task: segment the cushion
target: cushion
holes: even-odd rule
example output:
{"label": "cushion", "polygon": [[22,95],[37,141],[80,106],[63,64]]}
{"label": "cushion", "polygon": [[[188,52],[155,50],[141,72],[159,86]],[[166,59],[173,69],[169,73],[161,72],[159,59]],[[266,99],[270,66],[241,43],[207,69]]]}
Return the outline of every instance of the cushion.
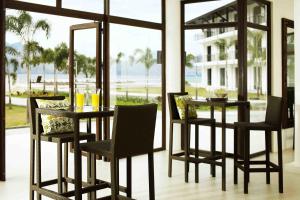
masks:
{"label": "cushion", "polygon": [[[73,132],[74,128],[72,119],[70,118],[62,117],[58,117],[50,115],[41,115],[43,130],[44,130],[43,134],[49,134],[60,133]],[[70,105],[68,100],[67,99],[63,100],[49,100],[37,99],[36,101],[38,105],[39,108],[59,109],[67,108]]]}
{"label": "cushion", "polygon": [[[192,97],[188,95],[183,95],[179,96],[175,96],[175,100],[179,114],[179,115],[181,119],[185,119],[185,110],[186,102],[190,101],[191,99],[192,101]],[[189,118],[197,118],[197,116],[196,107],[194,105],[190,105],[189,108],[188,114]]]}

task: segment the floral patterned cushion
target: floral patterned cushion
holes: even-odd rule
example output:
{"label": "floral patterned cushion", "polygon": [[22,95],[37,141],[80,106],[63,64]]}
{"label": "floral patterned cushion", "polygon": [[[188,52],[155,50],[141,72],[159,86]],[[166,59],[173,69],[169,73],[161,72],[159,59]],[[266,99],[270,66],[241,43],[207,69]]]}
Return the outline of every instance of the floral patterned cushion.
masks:
{"label": "floral patterned cushion", "polygon": [[[185,110],[186,102],[192,100],[192,97],[188,95],[185,95],[181,96],[175,96],[175,100],[179,114],[179,115],[181,119],[185,119]],[[189,118],[197,118],[197,116],[196,107],[191,105],[190,107],[189,105],[189,112],[188,114]]]}
{"label": "floral patterned cushion", "polygon": [[[43,130],[44,130],[44,134],[50,134],[59,133],[72,132],[74,129],[73,123],[72,119],[63,117],[57,117],[49,115],[41,115]],[[59,109],[62,109],[67,107],[70,105],[68,100],[67,99],[63,100],[47,100],[37,99],[36,101],[38,105],[39,108]]]}

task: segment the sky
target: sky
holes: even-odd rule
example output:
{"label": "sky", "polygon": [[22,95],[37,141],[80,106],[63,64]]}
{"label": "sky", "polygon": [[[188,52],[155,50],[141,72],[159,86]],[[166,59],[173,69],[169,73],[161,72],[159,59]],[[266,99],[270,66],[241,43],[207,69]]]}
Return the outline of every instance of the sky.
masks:
{"label": "sky", "polygon": [[[144,49],[147,47],[151,48],[155,52],[161,49],[161,31],[113,24],[111,26],[111,37],[110,41],[111,49],[111,56],[114,57],[120,52],[125,53],[126,58],[133,53],[135,49],[139,48]],[[111,0],[111,15],[119,16],[155,22],[161,22],[161,0]],[[86,20],[55,16],[36,13],[30,13],[34,19],[46,19],[51,25],[51,33],[48,39],[39,31],[34,38],[45,48],[52,48],[62,42],[69,44],[69,27],[75,24],[93,22]],[[93,57],[95,56],[95,34],[96,34],[95,30],[75,31],[75,49],[81,53]],[[65,8],[82,10],[85,9],[86,11],[93,12],[103,13],[103,0],[90,0],[86,1],[82,0],[63,0],[62,6]],[[209,11],[216,8],[216,6],[221,6],[233,1],[234,0],[223,0],[215,2],[188,4],[186,8],[186,20],[189,20]],[[44,4],[47,5],[54,6],[56,1],[54,0],[22,0],[27,2]],[[19,43],[19,38],[11,33],[7,33],[7,43]],[[13,15],[17,14],[17,10],[8,10],[6,15]]]}

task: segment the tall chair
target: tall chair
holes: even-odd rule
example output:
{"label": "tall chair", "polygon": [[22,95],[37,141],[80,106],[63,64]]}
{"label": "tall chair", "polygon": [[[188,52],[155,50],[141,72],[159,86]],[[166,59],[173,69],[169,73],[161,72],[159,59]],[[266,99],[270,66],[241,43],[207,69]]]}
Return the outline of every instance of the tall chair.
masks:
{"label": "tall chair", "polygon": [[[185,152],[173,153],[173,130],[174,124],[178,124],[185,125],[185,120],[180,118],[179,112],[176,105],[175,96],[181,96],[189,94],[185,92],[183,93],[168,93],[169,110],[170,116],[170,124],[169,147],[169,157],[168,172],[168,176],[171,177],[172,175],[172,161],[174,160],[185,161],[185,181],[188,182],[189,162],[185,155]],[[211,147],[210,156],[212,159],[215,155],[216,138],[215,127],[215,119],[205,118],[199,118],[195,119],[188,120],[187,126],[195,125],[195,158],[199,158],[199,156],[207,156],[207,154],[203,155],[200,155],[199,150],[199,125],[211,126]],[[195,163],[195,182],[198,183],[199,181],[199,163]],[[190,127],[188,133],[188,140],[186,145],[188,146],[188,151],[187,153],[189,158],[190,152]],[[215,164],[211,164],[211,175],[215,178]]]}
{"label": "tall chair", "polygon": [[[238,180],[238,168],[244,172],[244,193],[247,194],[248,192],[249,174],[257,172],[266,172],[266,183],[270,185],[270,172],[277,172],[279,176],[279,192],[283,194],[283,172],[282,149],[282,136],[281,132],[282,118],[282,105],[283,103],[282,98],[271,96],[269,96],[267,102],[267,107],[265,121],[253,123],[249,122],[238,122],[234,123],[235,127],[234,132],[234,183],[237,184]],[[250,161],[250,130],[265,131],[265,146],[266,156],[265,160],[260,161],[254,160],[256,161]],[[277,132],[278,148],[278,163],[277,165],[270,161],[271,138],[271,134],[272,130]],[[244,138],[244,155],[238,155],[238,147],[237,143],[238,139],[238,134],[243,134]],[[265,168],[259,168],[251,167],[251,165],[265,165]]]}
{"label": "tall chair", "polygon": [[[72,183],[72,180],[68,176],[68,143],[74,142],[73,141],[74,136],[72,132],[51,134],[45,135],[44,136],[43,132],[39,133],[39,137],[36,133],[36,116],[35,111],[38,106],[36,101],[37,99],[50,100],[63,100],[66,98],[63,96],[57,96],[53,97],[31,97],[28,99],[29,103],[30,133],[30,179],[30,200],[34,200],[34,188],[36,185],[36,181],[42,182],[41,161],[41,145],[36,145],[41,143],[41,141],[56,143],[57,145],[57,167],[58,177],[54,180],[46,181],[41,185],[48,186],[54,184],[58,184],[58,193],[66,192],[68,187],[68,183]],[[95,141],[95,135],[87,133],[80,133],[80,140]],[[62,144],[64,144],[64,165],[62,159],[63,160]],[[38,199],[41,199],[41,195],[38,194]],[[39,129],[43,131],[42,124]],[[38,159],[36,164],[36,155]],[[36,174],[35,171],[35,166],[36,168]],[[63,168],[64,170],[64,176],[63,173]],[[36,177],[37,180],[35,180],[35,175]]]}
{"label": "tall chair", "polygon": [[111,163],[111,186],[112,194],[111,199],[115,200],[124,198],[119,195],[119,159],[126,158],[127,160],[127,190],[126,188],[127,197],[131,198],[131,157],[141,155],[148,154],[149,192],[150,200],[154,200],[155,198],[154,173],[153,148],[155,128],[157,108],[157,104],[148,104],[150,105],[130,106],[116,106],[115,109],[113,127],[112,136],[112,140],[108,140],[84,143],[80,145],[82,151],[90,152],[93,154],[98,154],[107,157]]}

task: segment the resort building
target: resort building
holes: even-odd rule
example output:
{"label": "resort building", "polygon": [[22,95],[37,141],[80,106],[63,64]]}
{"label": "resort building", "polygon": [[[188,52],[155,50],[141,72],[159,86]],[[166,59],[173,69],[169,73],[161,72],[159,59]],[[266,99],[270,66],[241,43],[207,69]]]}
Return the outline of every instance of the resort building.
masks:
{"label": "resort building", "polygon": [[[223,27],[219,28],[211,28],[194,31],[194,36],[188,38],[188,52],[195,56],[194,67],[201,75],[199,87],[208,88],[212,90],[220,89],[231,90],[235,91],[238,87],[238,47],[237,40],[238,34],[237,27]],[[248,48],[252,49],[248,53],[248,91],[253,93],[257,92],[263,94],[267,94],[267,85],[261,83],[267,82],[267,67],[266,56],[267,44],[266,40],[267,36],[263,31],[248,29],[249,40]],[[232,2],[210,11],[185,23],[188,25],[207,24],[212,23],[233,22],[237,22],[237,5],[236,0]],[[249,2],[247,5],[247,20],[262,25],[266,25],[267,17],[266,12],[266,8],[253,2]]]}

